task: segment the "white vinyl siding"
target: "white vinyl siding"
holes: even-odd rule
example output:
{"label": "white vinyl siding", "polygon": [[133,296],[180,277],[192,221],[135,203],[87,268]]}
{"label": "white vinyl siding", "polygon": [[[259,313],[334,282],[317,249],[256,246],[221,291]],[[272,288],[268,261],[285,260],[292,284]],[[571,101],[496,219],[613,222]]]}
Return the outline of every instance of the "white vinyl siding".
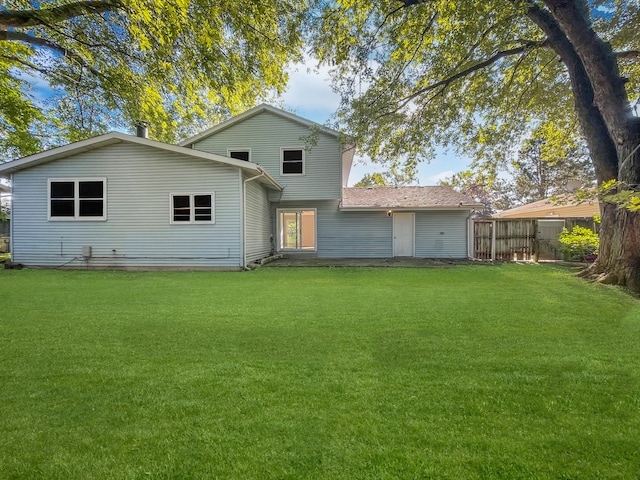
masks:
{"label": "white vinyl siding", "polygon": [[[393,217],[387,215],[387,211],[339,211],[338,202],[325,201],[321,202],[285,202],[275,206],[272,214],[275,220],[277,209],[308,209],[313,208],[317,209],[316,232],[317,241],[315,254],[321,258],[389,258],[393,256]],[[467,229],[469,212],[465,210],[457,211],[415,211],[415,256],[423,258],[467,258]]]}
{"label": "white vinyl siding", "polygon": [[[56,266],[66,264],[73,266],[85,265],[82,255],[82,246],[92,246],[92,255],[87,266],[107,266],[120,267],[139,266],[180,267],[199,266],[240,268],[242,260],[241,224],[242,220],[240,175],[237,168],[206,161],[141,145],[118,143],[37,166],[14,174],[14,211],[12,227],[15,261],[27,265]],[[47,183],[49,178],[82,178],[87,177],[106,178],[107,222],[49,222],[47,215]],[[215,192],[215,223],[182,225],[178,228],[169,222],[169,194],[178,192]]]}
{"label": "white vinyl siding", "polygon": [[[312,146],[308,146],[300,139],[315,133],[303,125],[268,112],[262,112],[239,123],[217,132],[193,145],[195,149],[226,156],[229,150],[242,145],[251,151],[251,162],[259,164],[285,188],[282,192],[270,192],[269,198],[272,202],[341,199],[341,187],[342,165],[341,150],[337,137],[317,131],[317,142]],[[304,147],[304,175],[281,175],[281,148]]]}
{"label": "white vinyl siding", "polygon": [[465,210],[455,211],[428,211],[416,212],[416,256],[426,258],[468,258],[468,223],[469,211]]}
{"label": "white vinyl siding", "polygon": [[[288,210],[303,210],[316,209],[316,252],[311,252],[322,258],[387,258],[392,256],[392,218],[387,216],[386,212],[343,212],[338,209],[338,201],[323,201],[319,202],[284,202],[277,205],[277,209]],[[303,250],[299,253],[310,253]]]}
{"label": "white vinyl siding", "polygon": [[246,187],[246,192],[245,196],[246,200],[245,238],[246,258],[248,262],[266,257],[271,253],[271,236],[270,205],[267,198],[267,193],[264,187],[255,181],[250,181],[245,183]]}

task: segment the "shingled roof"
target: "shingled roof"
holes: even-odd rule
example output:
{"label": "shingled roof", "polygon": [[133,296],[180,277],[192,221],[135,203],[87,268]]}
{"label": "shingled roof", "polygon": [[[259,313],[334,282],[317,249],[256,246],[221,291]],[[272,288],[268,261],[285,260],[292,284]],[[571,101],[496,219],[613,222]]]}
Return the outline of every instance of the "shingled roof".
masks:
{"label": "shingled roof", "polygon": [[352,210],[369,209],[375,210],[398,209],[414,210],[419,209],[465,209],[482,208],[482,204],[446,186],[426,186],[424,187],[358,187],[344,188],[341,206],[341,210]]}

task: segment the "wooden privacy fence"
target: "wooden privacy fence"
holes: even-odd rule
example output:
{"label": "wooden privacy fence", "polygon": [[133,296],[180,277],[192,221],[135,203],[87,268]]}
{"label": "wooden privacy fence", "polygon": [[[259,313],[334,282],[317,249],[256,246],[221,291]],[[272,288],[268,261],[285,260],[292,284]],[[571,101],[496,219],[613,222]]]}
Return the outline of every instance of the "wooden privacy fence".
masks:
{"label": "wooden privacy fence", "polygon": [[474,258],[485,260],[537,260],[539,251],[537,238],[538,224],[536,219],[497,219],[495,220],[474,220]]}

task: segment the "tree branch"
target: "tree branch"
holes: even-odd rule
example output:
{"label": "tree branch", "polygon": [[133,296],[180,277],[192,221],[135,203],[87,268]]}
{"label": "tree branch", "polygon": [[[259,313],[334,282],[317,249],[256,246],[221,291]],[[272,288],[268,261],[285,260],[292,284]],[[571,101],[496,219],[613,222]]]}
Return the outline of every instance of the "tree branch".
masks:
{"label": "tree branch", "polygon": [[400,0],[404,5],[404,7],[408,7],[416,5],[423,3],[425,3],[426,0]]}
{"label": "tree branch", "polygon": [[618,160],[615,145],[610,135],[601,111],[595,104],[593,86],[589,79],[583,63],[572,44],[564,33],[556,20],[549,12],[532,3],[527,10],[527,15],[547,36],[550,48],[558,55],[568,71],[574,98],[574,107],[593,160],[598,181],[602,182],[617,178],[618,170]]}
{"label": "tree branch", "polygon": [[568,2],[564,0],[544,0],[545,5],[551,12],[557,24],[572,45],[575,52],[579,58],[590,81],[594,88],[594,100],[600,111],[612,135],[633,135],[634,127],[628,123],[628,108],[629,102],[624,85],[624,81],[620,76],[616,60],[610,45],[602,40],[594,31],[588,17],[582,12],[587,8],[584,0],[572,2]]}
{"label": "tree branch", "polygon": [[491,57],[475,64],[445,79],[443,79],[418,90],[404,99],[398,108],[398,110],[403,108],[411,101],[427,92],[435,89],[441,86],[445,87],[457,80],[489,66],[495,63],[501,59],[510,56],[524,53],[534,48],[542,47],[546,45],[546,41],[541,42],[530,42],[525,45],[511,49],[500,51]]}
{"label": "tree branch", "polygon": [[0,28],[4,29],[11,28],[20,28],[37,26],[45,24],[53,24],[63,22],[78,17],[93,14],[116,10],[122,6],[121,0],[85,0],[49,8],[22,10],[6,10],[0,11]]}
{"label": "tree branch", "polygon": [[49,75],[50,71],[46,69],[37,66],[32,63],[12,55],[8,55],[0,54],[0,58],[4,58],[5,59],[22,65],[25,67],[35,71],[43,75]]}
{"label": "tree branch", "polygon": [[614,56],[618,59],[631,60],[637,60],[640,56],[640,51],[636,50],[627,50],[629,51],[614,52]]}
{"label": "tree branch", "polygon": [[[427,23],[420,36],[420,40],[412,53],[410,58],[399,67],[397,72],[394,76],[391,82],[393,85],[397,82],[400,77],[414,60],[424,41],[425,36],[427,32],[432,26],[437,17],[437,13],[435,13]],[[371,101],[370,104],[374,104],[379,100],[383,93],[382,91],[378,96]]]}
{"label": "tree branch", "polygon": [[49,40],[43,38],[31,36],[31,35],[21,32],[0,30],[0,41],[17,41],[40,47],[45,47],[58,53],[64,56],[67,56],[67,50],[63,47]]}
{"label": "tree branch", "polygon": [[46,39],[29,35],[22,32],[0,30],[0,41],[18,41],[36,46],[44,47],[56,52],[65,57],[72,59],[96,76],[101,76],[102,74],[92,66],[88,65],[83,58],[56,43]]}
{"label": "tree branch", "polygon": [[27,68],[39,73],[44,76],[56,76],[59,78],[63,78],[67,80],[71,83],[78,83],[78,81],[67,75],[57,72],[54,73],[53,71],[48,69],[42,68],[32,63],[14,56],[8,55],[0,55],[0,58],[4,58],[8,60],[22,65]]}

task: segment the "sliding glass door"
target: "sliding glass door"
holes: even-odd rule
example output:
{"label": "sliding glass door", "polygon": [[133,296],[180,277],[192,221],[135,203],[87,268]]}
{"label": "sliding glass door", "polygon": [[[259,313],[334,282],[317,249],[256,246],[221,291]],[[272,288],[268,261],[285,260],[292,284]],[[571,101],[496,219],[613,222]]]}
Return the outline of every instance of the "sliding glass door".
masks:
{"label": "sliding glass door", "polygon": [[279,250],[291,250],[312,251],[316,251],[316,210],[283,209],[278,211],[279,245]]}

